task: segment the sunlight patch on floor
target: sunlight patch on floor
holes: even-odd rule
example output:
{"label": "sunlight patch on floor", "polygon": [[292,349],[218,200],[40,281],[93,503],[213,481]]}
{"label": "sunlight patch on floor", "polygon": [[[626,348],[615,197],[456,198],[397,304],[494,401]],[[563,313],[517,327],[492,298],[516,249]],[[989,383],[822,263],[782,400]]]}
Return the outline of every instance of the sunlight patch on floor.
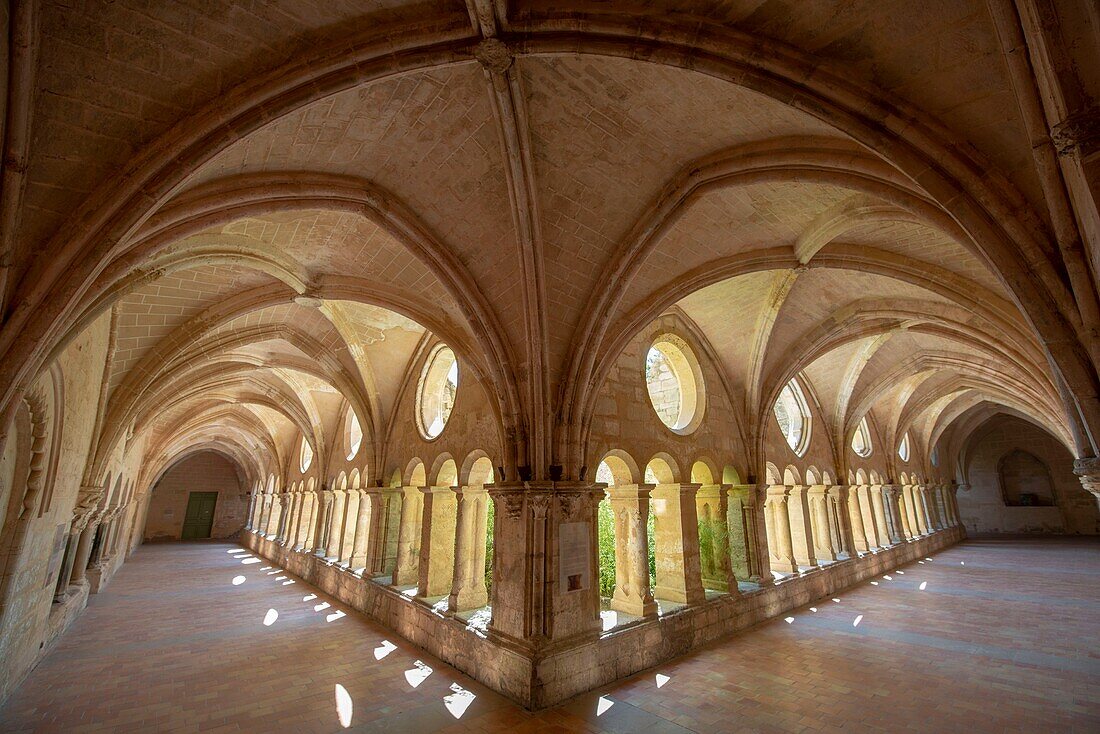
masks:
{"label": "sunlight patch on floor", "polygon": [[406,680],[413,689],[417,687],[432,674],[433,670],[431,667],[419,660],[415,660],[413,668],[404,671],[404,675]]}
{"label": "sunlight patch on floor", "polygon": [[335,701],[337,712],[339,722],[343,728],[347,728],[351,725],[353,710],[353,703],[350,695],[342,685],[336,683],[335,688]]}
{"label": "sunlight patch on floor", "polygon": [[452,693],[444,697],[444,704],[448,711],[456,719],[460,719],[476,697],[473,693],[465,689],[455,682],[450,687]]}

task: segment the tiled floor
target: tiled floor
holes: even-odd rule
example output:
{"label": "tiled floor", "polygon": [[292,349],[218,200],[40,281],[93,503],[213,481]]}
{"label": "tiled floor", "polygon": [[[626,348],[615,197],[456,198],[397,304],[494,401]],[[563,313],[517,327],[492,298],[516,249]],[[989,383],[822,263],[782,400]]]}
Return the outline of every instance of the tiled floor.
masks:
{"label": "tiled floor", "polygon": [[[344,685],[351,702],[352,732],[528,731],[700,732],[943,731],[1100,731],[1100,543],[1084,541],[971,541],[838,596],[798,610],[741,635],[538,714],[528,713],[354,613],[338,618],[332,601],[297,581],[234,557],[233,546],[214,544],[159,545],[141,547],[0,713],[0,731],[260,731],[340,732],[335,690]],[[271,608],[279,615],[269,627],[263,624]],[[433,670],[424,680],[417,661]]]}

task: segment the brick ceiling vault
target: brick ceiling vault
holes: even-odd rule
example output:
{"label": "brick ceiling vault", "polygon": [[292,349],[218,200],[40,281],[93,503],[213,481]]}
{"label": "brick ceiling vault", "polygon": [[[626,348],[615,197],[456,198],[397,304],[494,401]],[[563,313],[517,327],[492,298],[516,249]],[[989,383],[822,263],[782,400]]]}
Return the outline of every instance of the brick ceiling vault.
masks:
{"label": "brick ceiling vault", "polygon": [[[1083,457],[1096,455],[1100,425],[1096,292],[1074,223],[1031,161],[1035,121],[1012,111],[1004,139],[983,139],[973,121],[929,90],[827,55],[827,46],[762,33],[749,18],[700,17],[684,3],[607,6],[469,0],[393,10],[359,19],[335,18],[300,37],[273,40],[269,62],[224,59],[207,79],[176,79],[188,102],[178,108],[147,90],[146,109],[102,116],[37,152],[25,132],[32,123],[56,133],[73,113],[60,99],[124,106],[148,76],[82,77],[46,41],[97,52],[49,8],[15,17],[11,98],[34,112],[5,130],[4,190],[0,196],[2,405],[9,408],[46,365],[103,314],[111,313],[113,343],[91,476],[103,476],[119,446],[143,435],[155,473],[198,444],[223,449],[254,478],[286,471],[303,437],[323,463],[334,449],[347,410],[362,424],[376,480],[386,466],[399,398],[416,388],[415,366],[439,340],[451,346],[489,396],[501,465],[510,477],[546,478],[555,464],[575,479],[588,457],[601,389],[620,354],[650,323],[671,313],[698,337],[736,414],[751,468],[764,466],[764,426],[782,386],[799,376],[821,405],[838,468],[861,418],[874,413],[890,443],[910,432],[923,446],[958,437],[994,404],[1045,427]],[[966,21],[975,47],[992,49],[997,85],[1019,89],[1019,70],[999,59],[1015,28],[998,0]],[[105,143],[111,121],[127,145]]]}

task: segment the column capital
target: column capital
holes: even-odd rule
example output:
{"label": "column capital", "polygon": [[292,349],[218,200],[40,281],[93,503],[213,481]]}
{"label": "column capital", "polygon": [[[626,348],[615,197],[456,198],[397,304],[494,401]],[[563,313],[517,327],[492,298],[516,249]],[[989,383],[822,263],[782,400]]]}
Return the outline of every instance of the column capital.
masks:
{"label": "column capital", "polygon": [[73,510],[73,521],[75,522],[80,518],[88,516],[102,500],[105,495],[105,487],[93,485],[83,485],[80,489]]}
{"label": "column capital", "polygon": [[1084,489],[1094,496],[1100,502],[1100,458],[1094,457],[1075,459],[1073,468],[1074,472],[1078,477]]}

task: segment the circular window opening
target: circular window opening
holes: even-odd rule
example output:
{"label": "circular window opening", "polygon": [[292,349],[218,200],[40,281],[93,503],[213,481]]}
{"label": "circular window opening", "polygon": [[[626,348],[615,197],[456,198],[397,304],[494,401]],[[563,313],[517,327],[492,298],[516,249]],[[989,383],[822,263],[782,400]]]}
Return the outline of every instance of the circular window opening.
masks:
{"label": "circular window opening", "polygon": [[870,456],[872,452],[872,446],[870,433],[866,417],[863,417],[853,437],[851,445],[852,450],[858,455],[865,458]]}
{"label": "circular window opening", "polygon": [[347,459],[351,460],[357,455],[361,446],[363,438],[363,432],[358,419],[354,411],[349,410],[346,431]]}
{"label": "circular window opening", "polygon": [[904,462],[908,462],[910,458],[910,442],[908,433],[904,434],[898,447],[898,456]]}
{"label": "circular window opening", "polygon": [[664,335],[655,340],[646,355],[645,375],[649,397],[655,411],[662,422],[672,431],[683,434],[692,432],[701,422],[705,403],[703,381],[698,363],[693,353],[683,340],[672,335]]}
{"label": "circular window opening", "polygon": [[773,412],[780,429],[791,449],[800,456],[804,453],[809,443],[810,429],[810,414],[801,388],[796,380],[792,379],[781,391],[773,407]]}
{"label": "circular window opening", "polygon": [[456,356],[450,348],[441,344],[432,353],[426,363],[418,387],[417,402],[418,408],[417,413],[418,427],[422,435],[429,440],[436,438],[442,433],[453,409],[458,382],[459,372]]}
{"label": "circular window opening", "polygon": [[300,457],[300,469],[303,473],[307,471],[312,463],[314,453],[307,440],[303,437],[301,442]]}

